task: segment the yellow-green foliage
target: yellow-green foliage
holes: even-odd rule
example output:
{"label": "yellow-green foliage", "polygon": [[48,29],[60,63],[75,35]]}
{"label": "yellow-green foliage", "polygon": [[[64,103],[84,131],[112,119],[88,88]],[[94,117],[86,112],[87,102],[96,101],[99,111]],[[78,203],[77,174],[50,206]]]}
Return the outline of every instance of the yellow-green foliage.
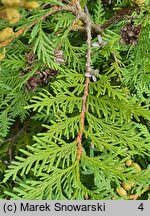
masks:
{"label": "yellow-green foliage", "polygon": [[[133,1],[124,1],[118,0],[106,6],[106,2],[97,0],[81,1],[82,16],[77,15],[75,1],[71,1],[74,5],[68,5],[67,1],[48,1],[41,0],[38,4],[27,0],[23,5],[21,1],[0,1],[4,4],[0,14],[1,19],[0,42],[0,140],[0,198],[7,199],[47,200],[67,199],[71,200],[76,199],[108,200],[117,199],[125,200],[136,199],[150,199],[149,190],[150,168],[149,164],[150,152],[150,60],[150,46],[149,33],[150,29],[149,6],[146,1],[138,6],[133,5]],[[136,40],[136,43],[132,43],[126,39]],[[135,38],[127,38],[134,33]],[[17,21],[12,23],[12,19],[20,19]],[[124,28],[128,23],[129,29]],[[93,30],[90,34],[90,25]],[[6,40],[11,36],[12,40]],[[120,15],[116,16],[118,10]],[[86,7],[86,14],[83,12]],[[122,43],[122,38],[126,43]],[[89,12],[90,16],[86,17]]]}

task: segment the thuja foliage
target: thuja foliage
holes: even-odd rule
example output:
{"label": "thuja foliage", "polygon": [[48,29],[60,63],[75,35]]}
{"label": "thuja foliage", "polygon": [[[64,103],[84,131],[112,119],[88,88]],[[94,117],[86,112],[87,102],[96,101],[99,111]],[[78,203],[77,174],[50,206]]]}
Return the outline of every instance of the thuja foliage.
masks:
{"label": "thuja foliage", "polygon": [[0,17],[0,35],[4,35],[0,39],[0,90],[1,94],[0,101],[0,199],[7,199],[92,199],[149,199],[150,159],[150,112],[149,108],[150,100],[150,42],[149,38],[150,26],[149,12],[150,8],[149,1],[132,1],[128,0],[104,1],[98,0],[46,1],[42,0],[37,2],[19,1],[15,4],[10,5],[10,1],[1,1],[2,10],[14,9],[18,11],[17,19],[13,20],[6,14]]}

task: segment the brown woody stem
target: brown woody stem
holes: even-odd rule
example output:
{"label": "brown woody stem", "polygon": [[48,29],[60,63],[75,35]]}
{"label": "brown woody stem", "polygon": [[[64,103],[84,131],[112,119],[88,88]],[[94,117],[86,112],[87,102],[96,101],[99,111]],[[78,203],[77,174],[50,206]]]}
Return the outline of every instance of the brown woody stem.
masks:
{"label": "brown woody stem", "polygon": [[[89,87],[90,79],[87,77],[86,77],[84,85],[84,93],[82,99],[82,110],[80,114],[80,118],[81,128],[79,132],[76,140],[78,147],[77,160],[81,160],[80,159],[82,155],[82,138],[85,127],[85,113],[87,110],[86,106],[86,102],[88,95],[89,91]],[[86,15],[86,19],[84,20],[85,24],[85,28],[87,35],[87,47],[86,64],[86,71],[87,73],[91,73],[91,38],[92,40],[91,33],[91,22],[89,17],[87,13]]]}

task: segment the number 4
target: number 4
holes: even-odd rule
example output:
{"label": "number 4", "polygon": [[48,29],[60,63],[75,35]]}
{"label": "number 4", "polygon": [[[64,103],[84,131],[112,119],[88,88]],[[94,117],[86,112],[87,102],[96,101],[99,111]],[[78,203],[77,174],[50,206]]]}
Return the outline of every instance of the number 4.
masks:
{"label": "number 4", "polygon": [[143,203],[141,203],[138,208],[139,210],[143,211],[144,209]]}

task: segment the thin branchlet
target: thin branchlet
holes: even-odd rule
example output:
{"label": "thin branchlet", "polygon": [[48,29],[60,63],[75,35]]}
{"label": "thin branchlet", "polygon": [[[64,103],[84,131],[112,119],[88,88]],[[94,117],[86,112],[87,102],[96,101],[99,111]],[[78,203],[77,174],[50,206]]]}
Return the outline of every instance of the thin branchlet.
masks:
{"label": "thin branchlet", "polygon": [[51,8],[51,10],[43,16],[38,19],[37,19],[31,23],[32,24],[25,26],[27,27],[23,27],[16,32],[15,33],[13,36],[13,37],[10,38],[5,41],[0,43],[0,48],[4,47],[10,43],[15,39],[19,37],[21,35],[27,30],[30,29],[40,21],[44,20],[49,16],[59,11],[65,10],[69,10],[70,9],[66,6],[63,8],[57,6],[53,6],[55,7]]}
{"label": "thin branchlet", "polygon": [[[90,81],[89,77],[86,77],[84,85],[84,93],[82,99],[82,110],[80,114],[80,120],[81,128],[78,134],[76,141],[77,141],[78,149],[77,159],[80,160],[80,159],[82,155],[82,138],[85,127],[85,112],[87,111],[86,104],[87,99],[89,91],[89,85]],[[86,64],[86,73],[91,73],[91,42],[92,38],[91,33],[91,20],[90,20],[88,12],[86,14],[85,24],[85,28],[87,36],[87,47]]]}
{"label": "thin branchlet", "polygon": [[[12,37],[0,43],[0,48],[4,47],[10,43],[24,33],[24,32],[32,27],[38,23],[39,21],[44,20],[49,16],[57,12],[64,11],[69,11],[73,14],[84,23],[86,24],[86,22],[87,14],[85,13],[87,11],[87,8],[85,8],[85,12],[82,10],[80,3],[78,0],[70,1],[65,0],[64,2],[65,2],[68,4],[63,7],[57,6],[56,5],[51,8],[45,15],[34,21],[29,25],[28,25],[25,27],[23,27],[16,32],[15,33]],[[105,28],[106,28],[113,23],[117,22],[122,19],[126,17],[126,15],[130,15],[131,13],[131,12],[139,10],[139,6],[135,5],[134,6],[120,10],[111,18],[101,25],[96,25],[89,19],[90,24],[91,26],[91,30],[97,34],[102,34]]]}
{"label": "thin branchlet", "polygon": [[[30,29],[40,21],[44,20],[51,15],[57,12],[64,11],[68,11],[75,15],[76,17],[85,23],[86,21],[86,15],[83,11],[81,7],[78,2],[77,6],[78,5],[76,8],[71,2],[69,6],[69,4],[63,7],[55,6],[50,9],[47,13],[38,19],[37,19],[31,23],[31,24],[24,27],[23,27],[16,32],[14,34],[12,37],[0,43],[0,48],[4,47],[9,44],[14,40],[20,36],[26,31],[29,29]],[[98,33],[101,33],[102,31],[100,27],[95,25],[89,20],[94,31]]]}

